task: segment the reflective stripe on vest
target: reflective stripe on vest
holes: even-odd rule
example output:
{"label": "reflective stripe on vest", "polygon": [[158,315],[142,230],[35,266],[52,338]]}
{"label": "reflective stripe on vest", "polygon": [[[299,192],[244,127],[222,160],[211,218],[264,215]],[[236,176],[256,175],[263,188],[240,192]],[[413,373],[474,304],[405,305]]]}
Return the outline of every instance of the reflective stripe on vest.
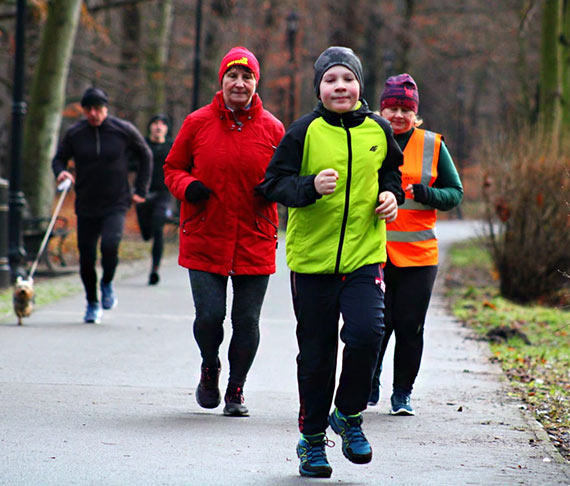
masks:
{"label": "reflective stripe on vest", "polygon": [[388,241],[395,242],[415,242],[424,241],[436,238],[436,234],[435,229],[427,229],[429,230],[415,231],[387,231],[387,237]]}
{"label": "reflective stripe on vest", "polygon": [[[437,241],[435,232],[436,210],[430,206],[415,202],[411,197],[406,197],[405,203],[399,207],[397,220],[387,225],[387,248],[390,260],[397,266],[415,266],[436,265],[438,261]],[[437,176],[437,165],[441,143],[441,135],[420,129],[415,129],[404,149],[404,164],[401,168],[402,174],[402,187],[404,188],[409,184],[421,183],[431,187]]]}

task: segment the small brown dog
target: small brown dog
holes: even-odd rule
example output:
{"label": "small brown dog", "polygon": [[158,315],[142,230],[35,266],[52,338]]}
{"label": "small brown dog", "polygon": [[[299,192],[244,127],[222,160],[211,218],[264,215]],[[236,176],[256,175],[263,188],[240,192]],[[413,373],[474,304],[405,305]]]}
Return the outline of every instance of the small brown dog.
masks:
{"label": "small brown dog", "polygon": [[22,325],[22,317],[28,317],[32,314],[35,293],[34,291],[32,278],[24,279],[20,276],[18,276],[13,289],[13,305],[15,313],[18,318],[18,325]]}

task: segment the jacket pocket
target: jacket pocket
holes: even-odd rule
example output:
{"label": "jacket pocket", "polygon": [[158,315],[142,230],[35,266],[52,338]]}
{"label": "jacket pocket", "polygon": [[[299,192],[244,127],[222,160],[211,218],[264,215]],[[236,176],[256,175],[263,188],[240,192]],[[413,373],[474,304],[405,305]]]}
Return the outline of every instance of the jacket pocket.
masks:
{"label": "jacket pocket", "polygon": [[266,207],[264,211],[258,208],[255,217],[255,225],[258,232],[268,239],[277,241],[278,237],[278,223],[276,206],[275,208],[272,204]]}
{"label": "jacket pocket", "polygon": [[187,235],[191,234],[195,232],[203,225],[206,220],[206,214],[207,216],[206,207],[206,201],[201,201],[194,204],[189,205],[193,211],[190,216],[182,221],[180,230],[182,234]]}

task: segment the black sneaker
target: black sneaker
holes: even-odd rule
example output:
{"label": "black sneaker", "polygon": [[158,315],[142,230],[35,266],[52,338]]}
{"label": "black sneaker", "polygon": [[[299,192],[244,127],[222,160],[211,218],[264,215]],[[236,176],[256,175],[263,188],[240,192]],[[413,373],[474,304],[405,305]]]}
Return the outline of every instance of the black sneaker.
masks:
{"label": "black sneaker", "polygon": [[160,279],[159,274],[156,272],[151,272],[149,276],[148,286],[149,285],[155,285],[159,283]]}
{"label": "black sneaker", "polygon": [[237,417],[244,416],[249,416],[249,412],[247,408],[244,404],[243,388],[230,385],[229,384],[224,398],[225,402],[225,406],[223,410],[223,414],[227,416],[233,416]]}
{"label": "black sneaker", "polygon": [[302,434],[297,446],[297,455],[300,460],[299,471],[300,475],[305,477],[328,478],[332,475],[332,469],[326,457],[325,446],[328,445],[332,447],[335,444],[331,441],[328,441],[324,433],[312,435],[304,435]]}
{"label": "black sneaker", "polygon": [[218,367],[207,367],[202,364],[201,371],[201,376],[199,384],[196,390],[196,399],[199,405],[204,408],[215,408],[220,404],[221,400],[220,392],[218,387],[218,383],[221,367],[218,359]]}

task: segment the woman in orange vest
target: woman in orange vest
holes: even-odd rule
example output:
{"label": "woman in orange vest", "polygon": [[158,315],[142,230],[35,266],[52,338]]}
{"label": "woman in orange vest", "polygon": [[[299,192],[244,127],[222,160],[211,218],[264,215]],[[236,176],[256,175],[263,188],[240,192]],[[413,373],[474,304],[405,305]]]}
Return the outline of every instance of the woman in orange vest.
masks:
{"label": "woman in orange vest", "polygon": [[436,210],[449,211],[462,201],[463,189],[459,176],[443,139],[442,135],[417,128],[422,122],[417,116],[419,101],[417,85],[409,74],[404,73],[387,79],[380,101],[381,115],[390,122],[396,140],[404,154],[404,164],[400,167],[402,174],[402,186],[406,193],[405,203],[399,207],[398,217],[394,222],[387,224],[387,247],[388,259],[384,270],[387,289],[385,296],[385,333],[372,386],[369,405],[376,405],[380,397],[380,375],[384,355],[391,333],[395,333],[394,374],[390,413],[394,415],[415,415],[410,400],[412,389],[419,370],[423,348],[424,323],[438,267],[438,246],[435,232]]}

